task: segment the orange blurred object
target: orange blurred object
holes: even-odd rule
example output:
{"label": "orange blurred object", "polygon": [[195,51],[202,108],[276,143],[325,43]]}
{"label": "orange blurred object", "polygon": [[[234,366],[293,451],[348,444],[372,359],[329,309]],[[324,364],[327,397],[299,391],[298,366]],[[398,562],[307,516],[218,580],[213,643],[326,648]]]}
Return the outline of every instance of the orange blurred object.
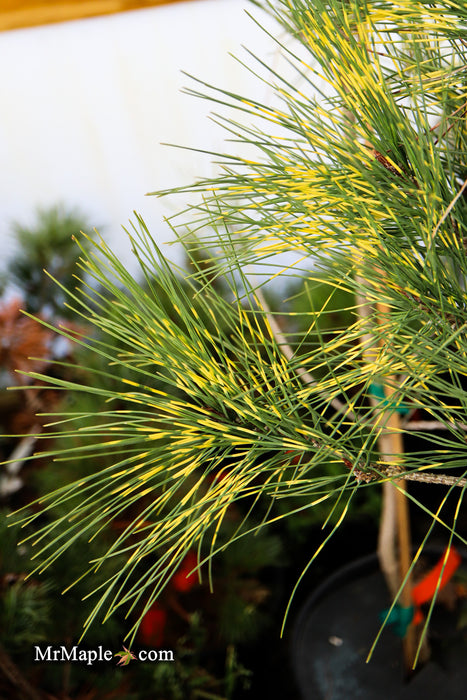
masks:
{"label": "orange blurred object", "polygon": [[453,546],[444,552],[437,563],[412,590],[412,596],[415,606],[419,606],[431,600],[435,594],[437,590],[441,590],[449,581],[452,577],[462,561],[461,557]]}
{"label": "orange blurred object", "polygon": [[0,365],[6,369],[16,381],[23,384],[28,381],[16,371],[42,371],[51,361],[52,350],[51,346],[54,338],[54,333],[43,326],[37,321],[24,315],[21,311],[23,304],[20,298],[16,297],[0,305]]}
{"label": "orange blurred object", "polygon": [[167,619],[167,611],[157,602],[155,602],[144,615],[141,621],[138,633],[141,640],[146,646],[159,647],[163,644],[164,635]]}
{"label": "orange blurred object", "polygon": [[188,553],[183,560],[181,566],[173,576],[172,581],[173,587],[179,592],[189,592],[198,582],[198,577],[195,571],[190,574],[197,565],[198,561],[195,552],[188,552]]}

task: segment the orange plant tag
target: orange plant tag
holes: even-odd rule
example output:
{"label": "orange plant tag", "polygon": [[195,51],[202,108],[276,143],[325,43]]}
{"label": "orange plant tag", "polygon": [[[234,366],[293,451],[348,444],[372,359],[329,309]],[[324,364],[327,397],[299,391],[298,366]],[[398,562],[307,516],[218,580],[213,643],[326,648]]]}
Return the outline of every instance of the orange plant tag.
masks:
{"label": "orange plant tag", "polygon": [[445,586],[451,578],[461,563],[461,557],[454,547],[451,547],[446,557],[446,549],[437,563],[412,590],[412,596],[414,604],[418,606],[432,599],[439,584],[439,590]]}

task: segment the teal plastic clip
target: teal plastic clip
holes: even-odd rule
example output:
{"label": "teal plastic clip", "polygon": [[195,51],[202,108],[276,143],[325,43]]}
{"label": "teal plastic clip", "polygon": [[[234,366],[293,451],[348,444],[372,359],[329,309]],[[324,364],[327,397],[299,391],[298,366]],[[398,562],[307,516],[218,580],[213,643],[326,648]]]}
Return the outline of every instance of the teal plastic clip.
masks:
{"label": "teal plastic clip", "polygon": [[383,407],[394,408],[397,413],[403,416],[407,414],[410,410],[410,407],[405,404],[401,404],[397,405],[392,401],[386,398],[383,385],[378,383],[372,383],[369,388],[369,394],[380,401]]}
{"label": "teal plastic clip", "polygon": [[379,614],[379,617],[382,623],[385,619],[387,624],[391,626],[392,631],[400,638],[404,638],[407,632],[407,630],[414,617],[414,606],[404,607],[400,605],[396,604],[392,609],[387,620],[386,617],[388,614],[390,609],[386,609]]}

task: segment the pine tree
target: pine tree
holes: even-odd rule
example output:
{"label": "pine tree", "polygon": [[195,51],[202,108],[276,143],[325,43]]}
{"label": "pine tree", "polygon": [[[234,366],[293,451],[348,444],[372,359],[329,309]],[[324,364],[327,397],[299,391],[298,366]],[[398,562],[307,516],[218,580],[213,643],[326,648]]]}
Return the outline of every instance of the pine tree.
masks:
{"label": "pine tree", "polygon": [[[130,524],[86,570],[90,576],[111,556],[124,556],[125,564],[96,591],[97,602],[84,627],[88,630],[98,612],[106,616],[141,605],[144,616],[191,549],[199,552],[199,573],[208,576],[212,558],[230,544],[217,536],[233,502],[247,505],[248,515],[268,501],[259,525],[246,516],[229,538],[232,542],[271,520],[293,516],[304,509],[328,504],[328,528],[312,560],[343,522],[356,493],[391,482],[405,504],[405,483],[418,481],[444,485],[443,496],[432,515],[422,547],[436,523],[443,526],[449,548],[455,540],[467,543],[456,527],[466,485],[466,321],[466,109],[465,52],[467,9],[462,0],[399,0],[266,0],[261,4],[274,15],[296,42],[281,47],[296,77],[285,77],[250,54],[251,68],[279,97],[276,107],[200,83],[214,102],[238,109],[240,118],[223,120],[232,137],[257,149],[255,158],[223,154],[220,175],[180,190],[200,193],[200,202],[185,212],[181,226],[190,226],[190,237],[179,234],[194,265],[184,280],[162,255],[139,217],[130,236],[147,284],[140,286],[102,240],[82,255],[81,271],[94,281],[86,293],[67,290],[69,301],[86,324],[99,330],[101,339],[82,336],[79,342],[104,360],[105,369],[92,368],[96,378],[112,375],[117,365],[126,373],[115,388],[48,378],[54,386],[107,399],[106,412],[53,416],[72,440],[76,421],[89,440],[80,451],[92,461],[111,451],[113,464],[50,494],[49,507],[71,503],[70,512],[41,529],[40,551],[41,567],[51,564],[79,537],[89,537],[123,510],[137,511]],[[270,258],[287,250],[298,251],[311,279],[326,280],[332,291],[320,306],[301,311],[302,339],[288,338],[265,302],[261,286],[271,273]],[[350,321],[323,333],[331,301],[342,293]],[[265,265],[261,283],[246,276],[247,264]],[[403,451],[400,436],[419,437],[422,447]],[[230,291],[221,297],[212,281],[222,276]],[[282,273],[297,277],[302,263],[291,263]],[[274,506],[287,498],[291,506],[278,515]],[[456,503],[453,517],[444,516],[449,499]],[[170,311],[160,300],[160,288],[172,304]],[[138,620],[127,633],[130,643],[137,631]],[[62,449],[55,459],[69,458]]]}
{"label": "pine tree", "polygon": [[53,313],[63,316],[68,313],[64,304],[65,298],[58,286],[52,282],[51,278],[43,273],[45,269],[54,278],[70,289],[75,286],[74,273],[79,254],[79,250],[72,239],[88,227],[86,217],[77,209],[66,208],[63,204],[47,208],[38,208],[34,224],[29,226],[16,221],[12,225],[13,234],[19,247],[17,252],[8,262],[6,281],[20,289],[25,296],[27,310],[32,313],[44,312]]}

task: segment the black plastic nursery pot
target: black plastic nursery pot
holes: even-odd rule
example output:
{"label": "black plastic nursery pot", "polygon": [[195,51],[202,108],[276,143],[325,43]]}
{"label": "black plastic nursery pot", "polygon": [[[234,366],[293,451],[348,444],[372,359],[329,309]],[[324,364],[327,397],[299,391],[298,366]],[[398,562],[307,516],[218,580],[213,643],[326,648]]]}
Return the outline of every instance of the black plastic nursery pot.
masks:
{"label": "black plastic nursery pot", "polygon": [[[314,591],[300,611],[295,624],[292,642],[292,663],[297,683],[303,700],[400,700],[429,700],[436,698],[447,700],[462,700],[467,695],[467,625],[460,624],[458,601],[451,610],[440,603],[435,606],[430,625],[429,638],[431,653],[430,660],[422,666],[407,680],[403,661],[401,640],[387,626],[379,639],[370,661],[366,662],[368,654],[381,626],[380,615],[391,603],[383,577],[379,570],[376,555],[369,555],[339,570]],[[434,565],[442,551],[438,549],[427,554]],[[462,570],[466,570],[466,558],[463,552]]]}

